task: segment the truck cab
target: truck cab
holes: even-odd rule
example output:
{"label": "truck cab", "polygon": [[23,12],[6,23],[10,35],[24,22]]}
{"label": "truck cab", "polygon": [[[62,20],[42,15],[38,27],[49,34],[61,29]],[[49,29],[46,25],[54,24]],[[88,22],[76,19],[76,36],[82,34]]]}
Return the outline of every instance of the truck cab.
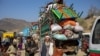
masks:
{"label": "truck cab", "polygon": [[93,56],[100,56],[100,16],[98,17],[97,17],[93,25],[90,36],[89,46],[89,50],[90,54],[88,55]]}

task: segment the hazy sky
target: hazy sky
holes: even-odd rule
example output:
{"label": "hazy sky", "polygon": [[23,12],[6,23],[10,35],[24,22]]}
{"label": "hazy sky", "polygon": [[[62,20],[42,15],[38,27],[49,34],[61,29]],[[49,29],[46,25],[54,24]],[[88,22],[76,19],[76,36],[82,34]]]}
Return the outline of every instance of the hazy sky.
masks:
{"label": "hazy sky", "polygon": [[[19,19],[23,19],[27,21],[37,21],[38,19],[40,9],[42,6],[46,6],[44,5],[51,1],[54,1],[52,0],[0,0],[0,19],[5,18],[12,18]],[[78,12],[84,11],[84,13],[82,17],[86,16],[88,11],[91,6],[94,6],[100,9],[100,4],[99,6],[100,0],[64,0],[64,3],[68,6],[73,3],[74,3],[74,9]]]}

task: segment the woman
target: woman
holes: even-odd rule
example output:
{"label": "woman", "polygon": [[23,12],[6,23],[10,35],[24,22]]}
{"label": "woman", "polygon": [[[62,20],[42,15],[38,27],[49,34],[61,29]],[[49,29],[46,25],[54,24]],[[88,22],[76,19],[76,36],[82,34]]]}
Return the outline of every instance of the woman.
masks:
{"label": "woman", "polygon": [[25,56],[25,44],[23,42],[22,37],[17,37],[18,41],[17,46],[17,56]]}

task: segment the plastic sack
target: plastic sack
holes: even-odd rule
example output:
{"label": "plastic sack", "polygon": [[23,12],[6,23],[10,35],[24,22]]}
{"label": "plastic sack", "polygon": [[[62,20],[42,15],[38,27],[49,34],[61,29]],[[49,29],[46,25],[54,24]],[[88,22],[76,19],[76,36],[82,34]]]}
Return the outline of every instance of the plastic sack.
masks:
{"label": "plastic sack", "polygon": [[62,30],[62,27],[60,25],[56,24],[52,24],[51,27],[51,31],[55,31]]}
{"label": "plastic sack", "polygon": [[79,25],[76,25],[74,29],[76,32],[83,31],[83,27]]}
{"label": "plastic sack", "polygon": [[55,34],[54,33],[53,38],[60,40],[67,40],[67,37],[63,34]]}
{"label": "plastic sack", "polygon": [[63,29],[67,29],[71,30],[75,27],[73,25],[72,27],[69,23],[67,26],[66,24],[63,28]]}

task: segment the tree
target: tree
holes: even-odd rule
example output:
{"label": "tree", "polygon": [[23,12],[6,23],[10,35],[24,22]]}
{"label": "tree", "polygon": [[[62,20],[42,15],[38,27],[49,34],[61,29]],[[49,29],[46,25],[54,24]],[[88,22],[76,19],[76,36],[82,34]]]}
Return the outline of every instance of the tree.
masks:
{"label": "tree", "polygon": [[100,9],[99,9],[94,6],[90,7],[90,8],[88,12],[88,14],[86,18],[87,19],[94,16],[99,16],[100,14]]}

